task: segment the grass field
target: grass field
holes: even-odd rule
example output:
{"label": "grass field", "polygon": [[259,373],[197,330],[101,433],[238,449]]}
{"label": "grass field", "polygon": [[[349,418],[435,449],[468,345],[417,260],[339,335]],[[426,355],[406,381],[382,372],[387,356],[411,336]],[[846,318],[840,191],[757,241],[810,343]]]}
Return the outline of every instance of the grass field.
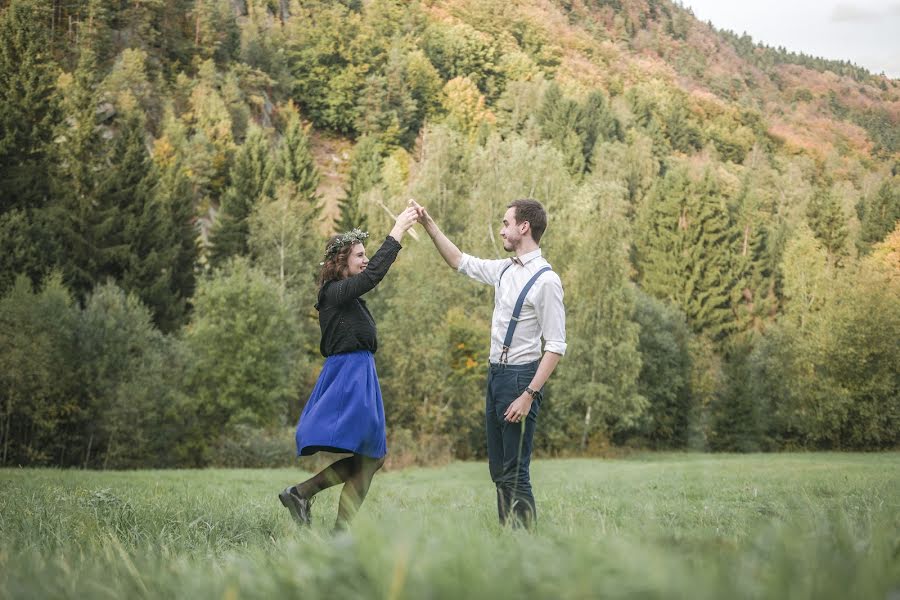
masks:
{"label": "grass field", "polygon": [[233,470],[98,472],[0,469],[0,598],[310,598],[836,598],[900,599],[900,453],[878,454],[687,455],[651,454],[616,460],[537,460],[531,468],[540,519],[536,533],[502,529],[496,524],[494,491],[483,463],[457,463],[445,467],[381,473],[351,530],[332,535],[338,488],[323,493],[314,506],[313,530],[299,531],[276,498],[276,492],[302,475],[294,470]]}

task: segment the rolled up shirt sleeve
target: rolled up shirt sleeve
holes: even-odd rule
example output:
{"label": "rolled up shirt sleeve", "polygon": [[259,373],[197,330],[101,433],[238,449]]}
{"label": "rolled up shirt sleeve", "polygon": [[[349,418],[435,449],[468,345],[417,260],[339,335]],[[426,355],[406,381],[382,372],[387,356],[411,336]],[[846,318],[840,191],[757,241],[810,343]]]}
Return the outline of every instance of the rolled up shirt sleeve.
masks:
{"label": "rolled up shirt sleeve", "polygon": [[563,289],[559,276],[552,272],[543,284],[543,288],[534,301],[535,312],[544,338],[544,352],[551,352],[561,355],[565,354],[567,347],[566,341],[565,310],[563,300]]}
{"label": "rolled up shirt sleeve", "polygon": [[466,275],[477,281],[491,285],[495,285],[498,281],[503,268],[511,263],[509,259],[503,259],[489,260],[477,258],[467,254],[463,253],[458,268],[458,272]]}

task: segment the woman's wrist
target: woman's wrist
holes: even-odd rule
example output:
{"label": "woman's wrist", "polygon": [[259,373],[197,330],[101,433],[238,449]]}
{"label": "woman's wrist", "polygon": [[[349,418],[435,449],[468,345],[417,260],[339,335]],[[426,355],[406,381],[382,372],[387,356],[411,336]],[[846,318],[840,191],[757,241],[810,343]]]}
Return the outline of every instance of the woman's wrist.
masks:
{"label": "woman's wrist", "polygon": [[400,226],[395,225],[389,234],[389,236],[399,243],[402,239],[404,231]]}

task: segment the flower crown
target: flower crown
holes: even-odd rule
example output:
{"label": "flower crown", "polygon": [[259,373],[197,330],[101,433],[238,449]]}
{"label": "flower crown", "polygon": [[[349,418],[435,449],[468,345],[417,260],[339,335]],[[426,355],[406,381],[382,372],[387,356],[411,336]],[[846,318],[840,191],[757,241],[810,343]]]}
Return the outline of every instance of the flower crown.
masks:
{"label": "flower crown", "polygon": [[369,237],[368,232],[364,232],[357,228],[355,228],[350,231],[343,233],[327,246],[325,254],[325,261],[336,255],[341,248],[347,245],[351,245],[362,242]]}

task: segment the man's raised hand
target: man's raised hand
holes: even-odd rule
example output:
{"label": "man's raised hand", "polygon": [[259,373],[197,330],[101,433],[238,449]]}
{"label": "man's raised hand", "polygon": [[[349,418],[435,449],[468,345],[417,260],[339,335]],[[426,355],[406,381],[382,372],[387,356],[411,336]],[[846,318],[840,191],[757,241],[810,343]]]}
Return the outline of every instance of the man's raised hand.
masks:
{"label": "man's raised hand", "polygon": [[430,218],[428,214],[426,209],[415,201],[413,198],[408,201],[408,206],[412,208],[416,211],[418,218],[418,222],[423,225],[427,223]]}

